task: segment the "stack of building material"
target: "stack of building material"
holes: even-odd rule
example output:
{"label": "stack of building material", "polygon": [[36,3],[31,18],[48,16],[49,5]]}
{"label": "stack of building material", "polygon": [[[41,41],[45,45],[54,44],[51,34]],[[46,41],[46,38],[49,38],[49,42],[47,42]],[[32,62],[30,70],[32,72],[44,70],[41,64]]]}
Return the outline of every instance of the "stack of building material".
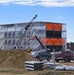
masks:
{"label": "stack of building material", "polygon": [[28,70],[43,70],[43,63],[38,61],[25,61],[25,69]]}

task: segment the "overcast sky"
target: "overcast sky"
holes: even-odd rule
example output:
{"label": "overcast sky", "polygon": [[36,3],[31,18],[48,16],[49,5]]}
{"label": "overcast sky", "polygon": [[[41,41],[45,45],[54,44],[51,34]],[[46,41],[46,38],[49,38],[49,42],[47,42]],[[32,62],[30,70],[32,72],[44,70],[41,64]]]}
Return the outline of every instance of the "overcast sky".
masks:
{"label": "overcast sky", "polygon": [[0,25],[3,24],[15,23],[28,22],[32,19],[35,14],[39,15],[38,16],[35,21],[42,21],[55,22],[64,23],[66,24],[67,34],[67,42],[74,42],[74,32],[73,34],[74,30],[74,0],[0,0]]}

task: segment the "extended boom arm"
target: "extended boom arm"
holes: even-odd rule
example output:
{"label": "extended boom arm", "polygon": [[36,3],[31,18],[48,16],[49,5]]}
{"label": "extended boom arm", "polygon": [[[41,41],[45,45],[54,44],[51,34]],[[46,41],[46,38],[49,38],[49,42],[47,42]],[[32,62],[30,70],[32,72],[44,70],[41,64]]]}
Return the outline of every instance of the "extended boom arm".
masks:
{"label": "extended boom arm", "polygon": [[37,16],[36,14],[33,18],[26,26],[23,30],[23,32],[20,37],[18,43],[17,43],[15,48],[18,49],[19,49],[19,45],[21,45],[21,43],[24,37],[26,38],[26,34],[28,31],[30,26],[30,29],[33,25],[32,24],[34,20],[34,18],[35,20]]}

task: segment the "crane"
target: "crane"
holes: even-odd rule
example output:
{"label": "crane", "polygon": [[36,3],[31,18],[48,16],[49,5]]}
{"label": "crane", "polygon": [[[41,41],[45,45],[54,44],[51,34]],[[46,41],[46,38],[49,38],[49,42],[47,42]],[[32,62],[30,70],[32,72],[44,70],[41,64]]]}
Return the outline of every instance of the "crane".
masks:
{"label": "crane", "polygon": [[30,27],[31,28],[33,25],[33,21],[36,19],[37,15],[35,15],[31,21],[24,27],[23,32],[20,37],[18,42],[14,48],[15,49],[19,49],[19,45],[21,45],[21,43],[24,37],[26,40],[26,35]]}

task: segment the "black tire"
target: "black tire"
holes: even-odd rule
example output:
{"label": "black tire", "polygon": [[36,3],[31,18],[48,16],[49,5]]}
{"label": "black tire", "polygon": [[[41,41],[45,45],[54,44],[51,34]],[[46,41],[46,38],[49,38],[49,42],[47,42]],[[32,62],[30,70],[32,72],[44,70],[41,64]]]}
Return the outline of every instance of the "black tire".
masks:
{"label": "black tire", "polygon": [[48,56],[47,61],[50,61],[52,59],[49,57]]}
{"label": "black tire", "polygon": [[41,61],[42,61],[42,60],[38,55],[36,58]]}
{"label": "black tire", "polygon": [[70,62],[69,58],[68,61],[69,62]]}
{"label": "black tire", "polygon": [[66,62],[67,62],[65,58],[64,60]]}
{"label": "black tire", "polygon": [[64,61],[67,62],[68,62],[68,59],[66,57]]}
{"label": "black tire", "polygon": [[56,62],[59,62],[58,58],[57,60],[56,58]]}
{"label": "black tire", "polygon": [[49,59],[51,58],[47,58],[47,61],[51,60]]}
{"label": "black tire", "polygon": [[41,60],[43,59],[39,58],[40,61],[43,61]]}

